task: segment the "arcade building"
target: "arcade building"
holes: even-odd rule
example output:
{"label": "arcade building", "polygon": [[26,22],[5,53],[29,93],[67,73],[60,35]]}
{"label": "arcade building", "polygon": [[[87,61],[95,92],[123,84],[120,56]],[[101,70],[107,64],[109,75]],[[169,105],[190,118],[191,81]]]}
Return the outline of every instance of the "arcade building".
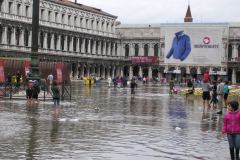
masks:
{"label": "arcade building", "polygon": [[[211,77],[215,79],[221,77],[234,83],[240,83],[240,23],[194,23],[189,5],[183,23],[170,23],[155,25],[150,24],[146,25],[132,25],[122,24],[117,21],[117,16],[105,12],[100,9],[73,2],[66,0],[40,0],[40,7],[39,51],[39,60],[42,62],[57,63],[59,62],[68,64],[69,68],[69,77],[72,79],[79,79],[93,74],[104,79],[108,77],[123,76],[147,76],[151,79],[156,77],[169,79],[174,78],[180,81],[183,78],[201,78],[204,71],[209,69]],[[31,29],[32,17],[32,0],[26,0],[16,1],[14,0],[0,0],[0,59],[23,58],[29,58],[31,49],[31,39],[32,33]],[[177,59],[173,56],[166,58],[172,48],[172,44],[176,32],[183,31],[185,35],[190,37],[190,45],[191,51],[184,61]]]}

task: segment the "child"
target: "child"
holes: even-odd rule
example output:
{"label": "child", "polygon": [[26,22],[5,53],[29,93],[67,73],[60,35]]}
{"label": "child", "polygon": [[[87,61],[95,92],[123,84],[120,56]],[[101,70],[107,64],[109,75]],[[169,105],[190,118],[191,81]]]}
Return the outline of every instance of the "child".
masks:
{"label": "child", "polygon": [[212,98],[210,102],[210,104],[213,104],[213,109],[216,109],[218,101],[217,96],[217,85],[216,81],[213,82],[212,93]]}
{"label": "child", "polygon": [[[240,113],[238,109],[239,105],[240,104],[236,101],[232,101],[228,103],[228,112],[224,117],[224,126],[222,132],[223,134],[227,134],[227,136],[229,144],[230,150],[231,160],[235,160],[234,158],[236,155],[236,160],[240,160],[239,157],[240,139]],[[235,156],[234,153],[234,149],[235,151]]]}

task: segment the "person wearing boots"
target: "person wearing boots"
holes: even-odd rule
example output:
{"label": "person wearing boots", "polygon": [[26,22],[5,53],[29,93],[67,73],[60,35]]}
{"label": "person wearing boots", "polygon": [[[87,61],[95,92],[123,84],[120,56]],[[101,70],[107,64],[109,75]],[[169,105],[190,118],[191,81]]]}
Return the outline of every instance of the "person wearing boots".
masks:
{"label": "person wearing boots", "polygon": [[239,103],[236,101],[230,101],[227,106],[228,112],[224,117],[224,124],[223,129],[222,131],[223,135],[227,134],[227,136],[229,144],[231,160],[240,160],[239,157],[240,139],[240,112],[238,108],[239,108]]}

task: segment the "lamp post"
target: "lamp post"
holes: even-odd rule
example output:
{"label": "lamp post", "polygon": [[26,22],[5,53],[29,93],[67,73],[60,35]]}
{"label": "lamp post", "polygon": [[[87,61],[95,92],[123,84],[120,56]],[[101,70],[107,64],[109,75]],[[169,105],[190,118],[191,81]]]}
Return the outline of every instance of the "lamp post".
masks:
{"label": "lamp post", "polygon": [[27,77],[28,80],[40,80],[39,72],[39,68],[38,51],[38,44],[39,26],[39,12],[40,0],[33,0],[32,20],[32,37],[31,42],[32,40],[31,53],[31,59],[30,68],[30,72]]}

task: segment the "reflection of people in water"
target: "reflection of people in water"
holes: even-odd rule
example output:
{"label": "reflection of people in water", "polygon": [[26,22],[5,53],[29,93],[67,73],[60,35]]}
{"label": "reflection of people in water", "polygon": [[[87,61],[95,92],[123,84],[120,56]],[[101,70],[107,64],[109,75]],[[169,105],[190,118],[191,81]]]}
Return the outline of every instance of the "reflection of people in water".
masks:
{"label": "reflection of people in water", "polygon": [[52,128],[50,138],[51,136],[51,142],[55,142],[57,140],[59,127],[60,123],[59,125],[59,119],[58,121],[61,107],[59,106],[55,106],[53,107],[52,122]]}

